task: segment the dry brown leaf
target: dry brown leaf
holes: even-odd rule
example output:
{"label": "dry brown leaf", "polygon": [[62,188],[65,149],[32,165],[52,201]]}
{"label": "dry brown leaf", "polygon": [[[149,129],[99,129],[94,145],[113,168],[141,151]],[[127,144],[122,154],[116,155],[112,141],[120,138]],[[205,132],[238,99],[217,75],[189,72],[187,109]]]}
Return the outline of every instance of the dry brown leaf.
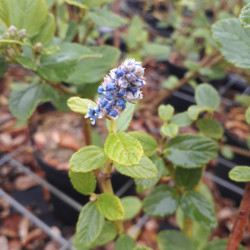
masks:
{"label": "dry brown leaf", "polygon": [[65,134],[60,134],[60,141],[59,146],[72,149],[77,151],[78,150],[82,147],[81,146],[78,141],[73,135],[68,133],[63,133]]}
{"label": "dry brown leaf", "polygon": [[39,239],[41,240],[46,238],[47,237],[45,233],[41,230],[43,229],[37,228],[36,228],[32,230],[27,236],[23,238],[22,244],[25,246],[26,245],[30,242],[35,239]]}

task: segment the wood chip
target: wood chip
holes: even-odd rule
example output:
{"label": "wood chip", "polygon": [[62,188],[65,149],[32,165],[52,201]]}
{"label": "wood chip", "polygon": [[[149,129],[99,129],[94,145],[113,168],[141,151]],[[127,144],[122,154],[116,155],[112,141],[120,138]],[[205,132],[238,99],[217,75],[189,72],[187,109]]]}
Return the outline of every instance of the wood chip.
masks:
{"label": "wood chip", "polygon": [[9,250],[8,244],[8,240],[6,236],[0,236],[0,244],[1,250]]}
{"label": "wood chip", "polygon": [[66,133],[64,134],[60,134],[60,141],[59,146],[72,149],[77,151],[78,150],[82,147],[81,146],[78,141],[72,134]]}
{"label": "wood chip", "polygon": [[34,186],[38,185],[38,184],[32,177],[28,176],[20,176],[16,178],[14,183],[14,187],[18,190],[23,191],[28,189]]}
{"label": "wood chip", "polygon": [[35,239],[37,239],[41,240],[46,238],[47,237],[45,233],[39,228],[36,228],[30,232],[25,238],[24,237],[22,242],[24,246],[28,244],[30,242]]}
{"label": "wood chip", "polygon": [[18,233],[21,240],[22,243],[24,238],[25,239],[27,236],[29,232],[30,221],[27,217],[23,217],[21,220],[21,222],[19,224],[19,229]]}
{"label": "wood chip", "polygon": [[2,219],[6,217],[10,214],[10,207],[8,202],[0,197],[0,219]]}
{"label": "wood chip", "polygon": [[10,241],[9,242],[9,250],[21,250],[22,248],[22,247],[19,241],[14,239]]}
{"label": "wood chip", "polygon": [[54,241],[49,241],[46,245],[44,249],[45,250],[58,250],[60,248],[60,244]]}

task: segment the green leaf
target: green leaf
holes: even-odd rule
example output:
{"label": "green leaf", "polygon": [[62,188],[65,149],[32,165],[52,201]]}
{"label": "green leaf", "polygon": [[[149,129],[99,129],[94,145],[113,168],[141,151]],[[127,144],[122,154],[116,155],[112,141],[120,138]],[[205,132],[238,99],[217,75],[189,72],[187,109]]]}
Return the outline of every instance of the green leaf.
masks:
{"label": "green leaf", "polygon": [[144,210],[146,214],[151,215],[149,216],[162,217],[167,216],[172,214],[176,211],[178,204],[178,202],[179,198],[176,190],[175,189],[164,184],[163,184],[154,188],[151,192],[143,201],[143,210]]}
{"label": "green leaf", "polygon": [[143,153],[143,149],[140,143],[140,142],[124,132],[120,132],[118,133],[110,134],[107,138],[104,147],[105,152],[110,159],[119,164],[127,166],[133,166],[137,165],[141,161]]}
{"label": "green leaf", "polygon": [[5,62],[5,57],[4,56],[0,54],[0,77],[2,77],[5,73],[7,71],[8,65],[6,61]]}
{"label": "green leaf", "polygon": [[168,121],[171,123],[173,123],[180,127],[185,127],[191,125],[193,122],[193,120],[189,118],[188,113],[187,111],[183,112],[182,112],[175,115]]}
{"label": "green leaf", "polygon": [[233,64],[237,67],[250,69],[250,60],[248,55],[250,54],[250,48],[249,44],[250,36],[250,31],[242,27],[238,19],[234,18],[230,18],[228,19],[224,19],[217,22],[212,26],[212,30],[214,39],[219,43],[220,47],[220,51],[227,61]]}
{"label": "green leaf", "polygon": [[148,42],[144,44],[142,52],[143,54],[143,56],[156,56],[156,59],[159,60],[167,60],[169,56],[170,52],[170,47],[166,45],[159,44],[150,42]]}
{"label": "green leaf", "polygon": [[230,179],[231,179],[238,182],[249,182],[250,180],[250,167],[248,166],[238,166],[234,167],[231,171],[230,169],[229,175]]}
{"label": "green leaf", "polygon": [[165,231],[161,231],[158,235],[158,244],[159,250],[193,250],[195,249],[190,239],[183,233],[179,231],[173,230],[163,230]]}
{"label": "green leaf", "polygon": [[211,118],[201,118],[203,119],[199,119],[196,123],[197,128],[199,129],[202,134],[210,138],[216,139],[220,139],[223,135],[224,131],[222,125],[218,122],[215,120]]}
{"label": "green leaf", "polygon": [[207,164],[211,160],[217,157],[218,146],[216,142],[208,138],[202,136],[196,135],[184,134],[186,135],[179,135],[167,142],[166,146],[165,155],[169,161],[178,166],[186,168],[196,168],[201,167]]}
{"label": "green leaf", "polygon": [[40,30],[46,21],[48,13],[47,5],[45,0],[21,0],[23,1],[17,0],[0,0],[0,19],[2,19],[8,27],[14,25],[18,30],[25,29],[28,37],[32,37],[40,32]]}
{"label": "green leaf", "polygon": [[158,114],[161,119],[161,120],[166,121],[170,120],[172,117],[174,113],[174,107],[172,105],[168,104],[169,105],[160,105],[158,109]]}
{"label": "green leaf", "polygon": [[83,0],[64,0],[65,2],[71,5],[72,5],[76,6],[80,8],[87,9],[88,8],[86,4],[84,4],[82,3],[86,1]]}
{"label": "green leaf", "polygon": [[72,97],[68,99],[67,104],[70,109],[75,112],[78,113],[85,115],[86,114],[89,112],[89,108],[88,105],[90,104],[93,106],[91,107],[96,107],[97,105],[96,103],[88,99],[84,99],[79,97]]}
{"label": "green leaf", "polygon": [[134,239],[129,236],[125,234],[121,235],[120,235],[115,244],[115,245],[114,249],[117,250],[129,250],[133,249],[136,245],[136,243]]}
{"label": "green leaf", "polygon": [[245,28],[248,29],[250,28],[250,3],[248,3],[241,11],[241,13],[239,17],[241,25]]}
{"label": "green leaf", "polygon": [[180,200],[180,204],[183,211],[186,215],[198,223],[205,228],[209,229],[214,228],[216,227],[217,223],[215,215],[213,210],[211,206],[207,201],[200,193],[193,191],[187,191],[187,192],[183,194]]}
{"label": "green leaf", "polygon": [[188,112],[188,117],[193,120],[197,120],[200,113],[207,111],[214,111],[210,108],[204,107],[200,107],[196,105],[191,105],[190,107],[189,105]]}
{"label": "green leaf", "polygon": [[222,156],[230,160],[232,160],[234,157],[234,153],[230,147],[228,146],[222,146],[220,149],[220,154],[221,152]]}
{"label": "green leaf", "polygon": [[154,250],[152,248],[145,246],[136,246],[136,247],[132,249],[134,250]]}
{"label": "green leaf", "polygon": [[154,138],[151,135],[147,134],[148,133],[133,131],[135,132],[129,132],[128,134],[139,141],[140,142],[142,147],[143,147],[144,155],[149,156],[149,157],[155,154],[158,146],[158,144]]}
{"label": "green leaf", "polygon": [[77,34],[78,30],[78,25],[76,21],[75,20],[71,20],[68,25],[68,27],[65,37],[63,41],[66,42],[72,42]]}
{"label": "green leaf", "polygon": [[99,26],[103,27],[107,27],[116,28],[126,24],[127,22],[127,20],[116,14],[108,10],[102,9],[95,9],[95,10],[90,12],[90,17],[93,22]]}
{"label": "green leaf", "polygon": [[[125,110],[123,111],[116,121],[116,129],[118,132],[122,132],[127,130],[130,124],[133,117],[135,111],[136,105],[131,103],[127,103],[126,106]],[[106,119],[106,125],[109,131],[110,125],[110,120]]]}
{"label": "green leaf", "polygon": [[171,138],[176,136],[177,135],[179,131],[179,127],[174,123],[169,123],[171,124],[164,124],[160,129],[160,130],[162,133],[164,135]]}
{"label": "green leaf", "polygon": [[88,248],[91,244],[93,244],[98,237],[101,233],[102,229],[103,229],[105,220],[103,215],[101,214],[97,208],[97,204],[93,202],[88,202],[82,209],[79,216],[76,228],[76,231],[73,244],[76,249],[84,249],[84,247]]}
{"label": "green leaf", "polygon": [[156,177],[155,178],[143,179],[136,179],[134,180],[136,185],[136,189],[137,193],[141,193],[154,186],[155,186],[163,175],[164,171],[166,171],[165,164],[162,158],[158,157],[154,157],[151,159],[157,168],[158,169],[158,173]]}
{"label": "green leaf", "polygon": [[50,85],[46,84],[32,83],[26,87],[19,90],[13,91],[10,96],[9,105],[9,107],[13,115],[18,118],[22,120],[25,120],[29,118],[32,114],[40,101],[45,102],[50,100],[54,98],[56,94]]}
{"label": "green leaf", "polygon": [[22,56],[16,56],[15,58],[17,62],[25,68],[27,69],[34,70],[34,72],[37,68],[37,65],[36,64],[31,58]]}
{"label": "green leaf", "polygon": [[63,81],[67,82],[68,77],[73,73],[81,57],[86,56],[91,56],[91,54],[93,54],[91,50],[86,47],[77,44],[69,43],[65,43],[61,45],[60,50],[59,52],[49,55],[42,55],[40,59],[40,65],[38,65],[38,69],[37,72],[44,78],[49,81],[54,82],[59,82]]}
{"label": "green leaf", "polygon": [[243,94],[241,95],[239,94],[235,96],[235,101],[238,102],[243,106],[249,107],[250,105],[250,95],[243,95]]}
{"label": "green leaf", "polygon": [[48,45],[46,44],[50,43],[54,36],[56,28],[55,21],[55,19],[53,15],[52,14],[48,14],[46,21],[42,27],[40,31],[36,36],[32,38],[32,43],[34,44],[39,42],[43,44],[44,45]]}
{"label": "green leaf", "polygon": [[99,210],[104,216],[106,218],[109,220],[113,221],[118,220],[123,220],[125,215],[124,209],[122,204],[119,198],[113,194],[109,193],[101,193],[99,197],[97,202],[97,206]]}
{"label": "green leaf", "polygon": [[88,195],[95,192],[96,187],[96,180],[95,176],[93,172],[83,173],[79,172],[75,172],[71,170],[69,170],[69,174],[70,180],[74,188],[75,189],[80,193],[84,195]]}
{"label": "green leaf", "polygon": [[[227,237],[226,239],[218,239],[208,242],[206,246],[205,246],[203,250],[225,250],[228,242],[228,241]],[[245,250],[245,248],[241,245],[240,245],[237,250]]]}
{"label": "green leaf", "polygon": [[105,154],[103,149],[96,146],[84,146],[86,147],[82,148],[73,154],[69,162],[70,164],[70,169],[75,172],[87,173],[95,169],[99,168],[105,164],[107,160],[107,158]]}
{"label": "green leaf", "polygon": [[250,126],[250,106],[249,106],[246,111],[245,116],[246,121]]}
{"label": "green leaf", "polygon": [[118,59],[120,55],[120,51],[117,49],[113,47],[108,46],[104,45],[106,46],[92,47],[91,48],[92,53],[98,54],[102,57],[90,58],[84,58],[86,59],[80,61],[77,66],[72,75],[68,78],[66,82],[78,85],[90,83],[95,83],[99,81],[106,75],[108,70],[113,66]]}
{"label": "green leaf", "polygon": [[176,184],[179,186],[182,186],[186,188],[187,189],[193,189],[199,182],[202,176],[202,173],[203,169],[201,168],[188,169],[179,167],[180,168],[176,168],[175,175]]}
{"label": "green leaf", "polygon": [[162,84],[163,87],[167,89],[172,89],[177,86],[177,85],[179,81],[178,77],[174,76],[175,75],[171,75],[166,79],[168,80],[165,80]]}
{"label": "green leaf", "polygon": [[144,179],[157,177],[158,171],[156,167],[153,163],[148,157],[144,156],[142,156],[141,160],[139,163],[139,165],[133,166],[128,166],[120,165],[116,163],[114,165],[117,171],[124,175],[129,176],[133,178],[138,178],[138,179],[142,178]]}
{"label": "green leaf", "polygon": [[142,205],[141,200],[139,198],[132,196],[128,196],[121,199],[121,202],[124,208],[125,213],[125,217],[124,220],[130,220],[136,217],[139,212],[140,212]]}
{"label": "green leaf", "polygon": [[220,98],[218,94],[217,90],[210,85],[206,83],[202,84],[201,84],[196,88],[195,93],[195,99],[198,106],[198,107],[211,108],[212,110],[216,110],[219,107],[220,103]]}
{"label": "green leaf", "polygon": [[[113,222],[107,221],[105,221],[105,223],[100,235],[98,237],[94,242],[94,243],[90,245],[90,248],[93,248],[98,246],[102,246],[114,240],[117,234],[117,230]],[[78,249],[81,250],[82,250],[82,248]]]}

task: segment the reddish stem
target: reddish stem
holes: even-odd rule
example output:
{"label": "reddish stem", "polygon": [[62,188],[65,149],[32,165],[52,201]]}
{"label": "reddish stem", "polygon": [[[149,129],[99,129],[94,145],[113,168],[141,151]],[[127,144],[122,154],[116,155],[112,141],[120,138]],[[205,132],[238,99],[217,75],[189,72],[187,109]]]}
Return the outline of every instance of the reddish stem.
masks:
{"label": "reddish stem", "polygon": [[240,206],[235,223],[231,232],[230,235],[226,250],[237,250],[242,238],[244,231],[245,226],[246,226],[250,210],[250,182],[247,182],[246,184],[244,193]]}

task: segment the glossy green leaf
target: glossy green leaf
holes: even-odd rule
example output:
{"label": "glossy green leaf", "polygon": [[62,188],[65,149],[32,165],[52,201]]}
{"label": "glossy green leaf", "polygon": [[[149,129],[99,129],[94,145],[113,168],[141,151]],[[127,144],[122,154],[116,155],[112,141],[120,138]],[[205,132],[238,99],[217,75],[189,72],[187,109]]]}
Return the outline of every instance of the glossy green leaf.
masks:
{"label": "glossy green leaf", "polygon": [[[61,45],[60,50],[59,52],[49,55],[42,55],[40,59],[40,65],[38,65],[38,69],[37,72],[44,78],[49,81],[54,82],[59,82],[64,81],[66,82],[68,78],[74,71],[81,57],[86,56],[92,56],[90,55],[94,53],[88,48],[77,44],[70,43],[66,43]],[[84,61],[85,59],[81,60]]]}
{"label": "glossy green leaf", "polygon": [[187,189],[193,189],[199,182],[202,176],[202,173],[203,169],[201,168],[188,169],[179,167],[180,168],[176,168],[175,175],[175,179],[178,186],[182,186],[186,188]]}
{"label": "glossy green leaf", "polygon": [[140,212],[142,205],[141,200],[138,198],[134,196],[128,196],[121,199],[121,202],[124,208],[125,214],[124,220],[130,220],[136,217],[139,212]]}
{"label": "glossy green leaf", "polygon": [[32,83],[26,87],[19,90],[16,90],[11,93],[9,103],[9,107],[13,115],[18,118],[22,120],[25,120],[29,118],[32,114],[40,101],[44,102],[49,101],[55,98],[56,94],[52,88],[52,87],[47,84],[42,84]]}
{"label": "glossy green leaf", "polygon": [[79,216],[76,228],[76,232],[74,238],[73,244],[76,249],[82,249],[90,247],[90,245],[94,243],[101,233],[102,229],[103,229],[105,220],[103,215],[101,214],[97,208],[97,204],[94,202],[88,202],[82,209]]}
{"label": "glossy green leaf", "polygon": [[[94,243],[91,244],[89,248],[91,248],[91,249],[98,246],[102,246],[114,240],[117,234],[117,230],[113,222],[109,221],[105,221],[105,223],[102,230],[100,234],[94,242]],[[83,250],[81,247],[79,250]]]}
{"label": "glossy green leaf", "polygon": [[107,27],[116,28],[121,26],[127,23],[127,20],[116,14],[108,10],[102,9],[95,9],[94,11],[90,12],[90,17],[93,22],[99,26],[103,27]]}
{"label": "glossy green leaf", "polygon": [[158,244],[159,250],[195,250],[195,249],[190,239],[183,233],[179,231],[175,230],[163,230],[165,231],[161,231],[158,235]]}
{"label": "glossy green leaf", "polygon": [[54,36],[56,28],[55,21],[55,19],[53,15],[52,14],[48,14],[46,21],[42,27],[40,31],[36,36],[32,38],[32,43],[34,44],[39,42],[43,44],[44,45],[48,45],[46,44],[50,43]]}
{"label": "glossy green leaf", "polygon": [[146,214],[151,215],[149,216],[162,217],[167,216],[172,214],[176,211],[178,204],[179,197],[178,196],[177,191],[173,188],[164,184],[158,186],[153,189],[152,190],[150,194],[143,200],[143,210],[144,210]]}
{"label": "glossy green leaf", "polygon": [[[203,250],[225,250],[228,242],[228,241],[227,237],[226,239],[216,239],[207,243],[207,244],[204,248]],[[245,248],[241,245],[240,245],[237,250],[245,250]]]}
{"label": "glossy green leaf", "polygon": [[114,165],[117,171],[124,175],[129,176],[133,178],[138,178],[138,179],[142,178],[144,179],[157,177],[158,171],[156,167],[153,163],[148,157],[144,156],[142,156],[141,160],[139,163],[139,165],[131,166],[133,167],[129,166],[122,165],[115,163]]}
{"label": "glossy green leaf", "polygon": [[107,158],[105,154],[103,149],[96,146],[85,146],[73,154],[69,162],[70,164],[70,169],[75,172],[87,173],[95,169],[99,168],[105,164],[107,160]]}
{"label": "glossy green leaf", "polygon": [[140,143],[140,142],[124,132],[120,132],[118,133],[114,133],[109,135],[106,140],[104,147],[105,152],[110,159],[119,164],[127,166],[133,166],[137,165],[141,161],[143,153],[143,149]]}
{"label": "glossy green leaf", "polygon": [[160,130],[162,133],[164,135],[171,138],[175,137],[178,133],[179,132],[179,128],[175,123],[172,123],[168,124],[164,124],[160,129]]}
{"label": "glossy green leaf", "polygon": [[136,189],[137,193],[141,193],[152,187],[157,184],[161,177],[163,176],[164,172],[165,170],[166,172],[165,164],[162,158],[158,157],[154,157],[151,159],[153,163],[154,163],[158,170],[158,173],[156,177],[155,178],[143,179],[136,179],[134,180],[136,185]]}
{"label": "glossy green leaf", "polygon": [[71,183],[76,190],[80,193],[84,195],[88,195],[95,192],[96,187],[96,180],[95,176],[93,172],[83,173],[79,172],[75,172],[71,170],[69,170],[69,175]]}
{"label": "glossy green leaf", "polygon": [[250,106],[249,106],[246,111],[245,116],[246,121],[250,126]]}
{"label": "glossy green leaf", "polygon": [[211,160],[217,157],[218,146],[216,142],[208,138],[202,136],[196,135],[184,134],[186,135],[180,135],[168,141],[166,145],[165,155],[169,161],[178,166],[186,168],[196,168],[201,167],[207,164]]}
{"label": "glossy green leaf", "polygon": [[136,245],[136,243],[134,239],[129,236],[125,234],[121,235],[120,235],[115,244],[115,245],[114,249],[117,250],[132,250]]}
{"label": "glossy green leaf", "polygon": [[191,125],[193,122],[193,120],[189,118],[188,113],[187,111],[183,112],[182,112],[175,115],[171,118],[169,122],[172,123],[173,123],[180,127],[185,127]]}
{"label": "glossy green leaf", "polygon": [[8,65],[6,61],[5,62],[5,57],[0,54],[0,77],[2,77],[5,73],[7,71]]}
{"label": "glossy green leaf", "polygon": [[205,228],[209,229],[214,228],[216,227],[217,223],[215,215],[213,209],[209,203],[207,201],[200,193],[193,191],[189,191],[185,193],[181,197],[180,201],[180,205],[184,213],[189,217],[198,223]]}
{"label": "glossy green leaf", "polygon": [[220,51],[227,61],[233,64],[237,67],[250,69],[250,59],[248,55],[250,54],[250,48],[249,44],[250,36],[250,31],[242,27],[239,20],[235,18],[230,18],[228,19],[224,19],[219,21],[215,23],[212,27],[213,36],[220,46]]}
{"label": "glossy green leaf", "polygon": [[211,86],[211,85],[204,83],[205,84],[201,84],[196,88],[195,93],[195,99],[198,107],[202,107],[211,108],[212,110],[216,110],[219,107],[220,103],[220,98],[218,93],[216,89]]}
{"label": "glossy green leaf", "polygon": [[21,0],[23,1],[17,0],[0,0],[0,17],[3,21],[8,27],[12,25],[16,27],[18,30],[25,29],[28,37],[32,37],[40,32],[40,30],[46,21],[48,13],[47,5],[45,0]]}
{"label": "glossy green leaf", "polygon": [[143,147],[144,155],[149,156],[149,157],[155,154],[158,146],[158,144],[154,138],[151,135],[147,134],[148,133],[133,131],[135,132],[129,132],[128,134],[139,141]]}
{"label": "glossy green leaf", "polygon": [[97,206],[99,210],[104,216],[106,218],[109,220],[113,221],[118,220],[123,220],[125,215],[125,212],[122,204],[119,198],[113,194],[109,193],[101,193],[99,197],[97,202]]}
{"label": "glossy green leaf", "polygon": [[96,83],[102,79],[113,66],[118,59],[120,55],[120,51],[117,49],[113,47],[108,46],[104,45],[106,46],[92,47],[91,48],[91,52],[101,56],[94,58],[86,58],[80,61],[77,66],[72,75],[68,78],[66,82],[79,85],[80,84]]}
{"label": "glossy green leaf", "polygon": [[92,107],[96,107],[97,105],[96,103],[88,99],[86,99],[78,97],[72,97],[68,99],[67,104],[70,109],[75,112],[78,113],[85,115],[86,114],[89,112],[89,103]]}
{"label": "glossy green leaf", "polygon": [[229,175],[230,179],[231,179],[238,182],[249,182],[250,180],[250,166],[238,166],[234,167],[231,171],[230,169]]}
{"label": "glossy green leaf", "polygon": [[[134,114],[136,108],[136,104],[129,103],[127,102],[125,110],[123,111],[116,121],[116,129],[118,132],[122,132],[127,130],[130,124]],[[109,131],[110,125],[110,120],[106,119],[106,125]]]}
{"label": "glossy green leaf", "polygon": [[201,118],[203,119],[199,119],[196,123],[197,128],[199,129],[202,134],[208,137],[215,139],[219,139],[223,136],[224,130],[221,124],[215,120],[210,118]]}
{"label": "glossy green leaf", "polygon": [[164,121],[167,121],[171,119],[174,113],[174,107],[172,105],[168,104],[169,105],[160,105],[158,109],[158,114],[160,118]]}
{"label": "glossy green leaf", "polygon": [[250,29],[250,3],[248,3],[241,11],[240,17],[239,17],[241,25],[245,28],[248,29]]}

